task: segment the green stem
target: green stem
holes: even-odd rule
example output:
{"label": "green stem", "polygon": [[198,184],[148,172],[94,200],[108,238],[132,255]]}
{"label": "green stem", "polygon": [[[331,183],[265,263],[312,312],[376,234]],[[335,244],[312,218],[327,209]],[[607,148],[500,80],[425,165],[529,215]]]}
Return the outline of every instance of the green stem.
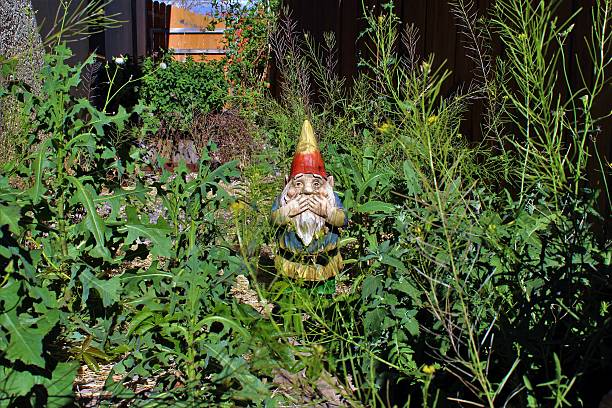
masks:
{"label": "green stem", "polygon": [[67,233],[65,218],[65,204],[64,177],[64,163],[66,154],[65,147],[65,125],[64,121],[65,115],[65,104],[64,97],[66,96],[60,93],[56,107],[57,113],[56,112],[57,121],[55,125],[55,136],[59,145],[57,152],[56,162],[57,182],[56,184],[59,195],[56,208],[58,219],[58,227],[60,248],[63,259],[68,256]]}
{"label": "green stem", "polygon": [[109,81],[107,94],[104,106],[102,110],[103,113],[107,113],[106,111],[109,104],[112,98],[111,97],[111,93],[118,70],[118,66],[115,66],[115,70],[111,79],[107,71],[107,75],[109,77]]}
{"label": "green stem", "polygon": [[66,17],[68,13],[68,11],[69,3],[65,3],[67,2],[63,0],[61,2],[61,6],[64,10],[63,15],[61,21],[60,28],[58,32],[57,39],[57,44],[55,45],[60,45],[62,40],[62,36],[65,28]]}
{"label": "green stem", "polygon": [[59,237],[61,252],[64,258],[68,256],[67,238],[67,234],[65,218],[65,196],[63,186],[64,175],[63,174],[65,153],[63,147],[58,150],[56,169],[57,167],[58,178],[59,196],[57,202],[58,224]]}
{"label": "green stem", "polygon": [[[465,300],[461,283],[461,279],[454,261],[452,241],[447,225],[446,216],[442,203],[439,187],[434,165],[431,140],[430,131],[426,130],[427,145],[429,156],[429,163],[434,183],[435,193],[440,218],[446,241],[450,264],[457,292],[461,306],[461,312],[468,336],[468,346],[470,357],[473,361],[468,366],[478,381],[486,398],[489,407],[494,408],[494,395],[492,397],[491,386],[484,372],[480,358],[477,341],[475,337],[469,314],[468,306]],[[423,113],[424,111],[424,105],[422,104]]]}

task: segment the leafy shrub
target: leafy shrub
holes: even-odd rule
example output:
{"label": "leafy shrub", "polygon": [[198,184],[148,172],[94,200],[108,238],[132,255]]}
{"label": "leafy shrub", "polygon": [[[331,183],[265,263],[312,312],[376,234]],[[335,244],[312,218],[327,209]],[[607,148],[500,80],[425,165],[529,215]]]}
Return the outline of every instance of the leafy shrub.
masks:
{"label": "leafy shrub", "polygon": [[[19,101],[23,114],[31,118],[24,136],[35,150],[27,160],[7,165],[1,177],[2,218],[8,227],[2,229],[2,262],[7,272],[1,288],[3,319],[1,327],[3,385],[0,393],[5,401],[20,404],[63,406],[70,401],[76,366],[67,353],[59,352],[63,342],[77,341],[84,336],[77,331],[68,334],[65,329],[76,324],[70,314],[97,305],[110,308],[118,299],[118,278],[102,278],[106,269],[122,260],[112,255],[124,244],[111,238],[121,236],[120,229],[126,227],[118,218],[118,198],[128,194],[115,184],[116,192],[106,198],[114,208],[106,223],[97,212],[101,200],[97,193],[104,182],[94,175],[112,172],[121,177],[125,172],[124,162],[104,135],[108,128],[123,129],[132,114],[122,109],[113,117],[97,110],[86,100],[74,98],[71,93],[79,83],[81,71],[92,59],[77,67],[69,67],[65,61],[71,54],[65,46],[57,46],[54,53],[45,57],[42,92],[36,95],[20,82],[0,90],[0,97],[12,97]],[[21,179],[27,188],[17,189],[9,184],[9,176]],[[92,323],[100,315],[92,312]],[[140,105],[135,111],[142,112]],[[92,288],[99,297],[91,293]]]}
{"label": "leafy shrub", "polygon": [[221,66],[216,62],[199,63],[189,57],[185,62],[175,61],[169,53],[160,59],[146,58],[143,64],[143,76],[139,90],[139,95],[143,102],[152,107],[158,119],[165,120],[170,128],[186,130],[197,114],[220,111],[227,98],[228,89]]}
{"label": "leafy shrub", "polygon": [[[124,129],[133,114],[120,107],[113,117],[94,108],[88,101],[72,95],[79,83],[82,70],[92,59],[74,68],[65,63],[71,52],[63,45],[45,59],[43,93],[37,96],[19,82],[0,90],[0,97],[14,97],[32,119],[26,135],[35,150],[26,160],[6,166],[0,178],[0,264],[4,272],[0,289],[0,374],[0,394],[3,406],[68,406],[73,399],[72,384],[80,361],[95,369],[100,361],[122,360],[114,370],[128,381],[138,372],[159,375],[159,383],[150,398],[188,398],[192,401],[237,400],[265,401],[269,389],[251,372],[259,372],[241,356],[249,351],[263,353],[261,339],[253,339],[235,317],[225,297],[228,278],[243,270],[242,262],[223,246],[223,219],[217,214],[234,201],[219,184],[236,175],[234,161],[213,169],[205,149],[196,177],[188,176],[184,164],[174,174],[164,173],[154,192],[144,184],[136,168],[151,165],[141,160],[139,150],[117,151],[106,133]],[[107,385],[119,398],[128,398],[135,393],[122,384],[109,381]],[[199,383],[214,374],[214,379],[204,393]],[[186,386],[168,395],[178,382]],[[137,257],[149,261],[134,264]],[[134,112],[146,111],[140,104]]]}

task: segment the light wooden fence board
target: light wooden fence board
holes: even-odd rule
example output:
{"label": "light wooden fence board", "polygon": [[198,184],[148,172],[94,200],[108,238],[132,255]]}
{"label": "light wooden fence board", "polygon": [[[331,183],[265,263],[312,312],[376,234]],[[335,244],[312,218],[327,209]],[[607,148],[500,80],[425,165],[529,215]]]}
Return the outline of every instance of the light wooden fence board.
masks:
{"label": "light wooden fence board", "polygon": [[168,37],[169,39],[168,48],[175,50],[175,58],[179,60],[184,60],[188,55],[197,61],[202,61],[222,58],[225,53],[224,46],[224,26],[220,22],[213,27],[210,27],[213,21],[211,17],[179,8],[173,6],[170,16]]}

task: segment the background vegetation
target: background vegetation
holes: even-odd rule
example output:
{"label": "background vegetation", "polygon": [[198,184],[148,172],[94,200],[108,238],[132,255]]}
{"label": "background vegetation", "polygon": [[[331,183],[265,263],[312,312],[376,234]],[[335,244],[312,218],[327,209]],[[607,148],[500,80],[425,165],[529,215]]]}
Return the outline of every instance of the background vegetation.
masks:
{"label": "background vegetation", "polygon": [[[372,49],[351,84],[336,74],[333,36],[318,45],[296,31],[291,16],[248,12],[258,38],[269,38],[270,50],[283,74],[280,98],[268,96],[261,76],[233,77],[263,66],[250,49],[237,47],[224,64],[239,64],[236,72],[205,64],[146,61],[142,78],[128,78],[121,63],[106,66],[107,92],[101,107],[75,95],[92,60],[73,68],[65,63],[71,52],[60,43],[45,57],[40,94],[10,77],[16,64],[3,60],[0,98],[15,101],[23,126],[14,143],[24,146],[17,159],[4,161],[0,182],[0,406],[67,406],[73,402],[73,381],[80,365],[98,371],[103,363],[113,364],[104,386],[107,402],[146,406],[289,406],[293,405],[546,407],[593,406],[609,391],[611,378],[610,239],[593,227],[602,221],[597,198],[610,192],[596,190],[586,177],[587,163],[594,160],[605,181],[611,167],[592,141],[603,118],[593,117],[593,105],[608,84],[611,1],[599,0],[592,10],[592,35],[585,39],[591,55],[595,81],[573,90],[564,75],[570,64],[580,64],[559,47],[571,30],[572,20],[551,22],[556,2],[497,1],[488,19],[476,20],[466,0],[451,3],[464,32],[470,33],[477,70],[474,81],[451,96],[439,92],[449,74],[440,61],[414,53],[415,29],[401,28],[390,4],[378,13],[369,12],[364,36]],[[276,230],[267,222],[272,200],[281,188],[303,118],[312,119],[331,175],[351,219],[341,238],[345,269],[336,279],[336,294],[323,297],[317,288],[277,276],[273,266]],[[189,169],[179,156],[171,172],[159,163],[173,158],[150,154],[147,142],[166,131],[151,119],[168,116],[180,119],[163,124],[191,142],[200,137],[197,165]],[[486,101],[482,124],[487,143],[471,145],[458,129],[468,106],[478,100]],[[133,85],[141,101],[126,109],[116,98]],[[236,131],[203,135],[202,129],[222,129],[225,122]],[[490,54],[492,40],[503,42],[503,55]],[[241,146],[225,150],[208,141],[229,141]],[[399,44],[409,51],[400,56]]]}

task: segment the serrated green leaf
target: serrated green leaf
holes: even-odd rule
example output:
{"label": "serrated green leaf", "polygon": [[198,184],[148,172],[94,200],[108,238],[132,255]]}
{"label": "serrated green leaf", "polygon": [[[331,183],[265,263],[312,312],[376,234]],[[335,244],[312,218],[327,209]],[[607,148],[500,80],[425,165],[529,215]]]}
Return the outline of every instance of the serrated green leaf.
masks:
{"label": "serrated green leaf", "polygon": [[42,382],[46,388],[48,397],[46,407],[49,408],[60,408],[69,406],[72,401],[74,396],[73,391],[73,384],[77,373],[78,363],[76,362],[60,362],[56,367],[52,374],[52,379],[44,379]]}
{"label": "serrated green leaf", "polygon": [[364,280],[362,287],[362,298],[365,299],[373,296],[378,294],[382,289],[382,284],[380,276],[367,276]]}
{"label": "serrated green leaf", "polygon": [[105,148],[100,157],[105,160],[112,159],[116,157],[116,153],[113,149],[106,147],[108,148]]}
{"label": "serrated green leaf", "polygon": [[241,357],[231,357],[226,351],[224,346],[226,342],[215,343],[215,344],[202,342],[201,345],[207,352],[208,356],[213,358],[218,361],[223,368],[220,372],[213,374],[212,379],[214,382],[227,380],[229,378],[235,378],[240,384],[242,389],[232,393],[232,398],[238,400],[249,400],[257,402],[261,402],[268,394],[268,389],[264,383],[258,378],[249,372],[248,367],[248,363]]}
{"label": "serrated green leaf", "polygon": [[10,341],[5,351],[5,357],[11,361],[19,360],[26,364],[34,365],[45,368],[45,362],[42,356],[42,342],[43,338],[55,325],[59,319],[59,312],[56,310],[49,311],[45,316],[34,319],[27,315],[17,315],[14,309],[6,312],[0,316],[0,323],[8,332],[10,337]]}
{"label": "serrated green leaf", "polygon": [[385,318],[385,312],[380,309],[374,309],[366,312],[364,320],[364,326],[366,335],[371,335],[376,332],[380,331],[383,322]]}
{"label": "serrated green leaf", "polygon": [[383,202],[382,201],[372,200],[357,206],[357,212],[375,212],[390,213],[394,211],[396,207],[392,204]]}
{"label": "serrated green leaf", "polygon": [[115,220],[119,217],[120,209],[125,203],[128,197],[135,197],[143,203],[146,199],[145,195],[151,190],[147,187],[138,182],[135,187],[130,189],[116,188],[112,193],[105,195],[101,195],[94,198],[94,202],[97,206],[107,202],[111,207],[110,220]]}
{"label": "serrated green leaf", "polygon": [[7,367],[0,366],[0,396],[7,395],[13,397],[26,395],[30,392],[36,383],[35,376],[26,371],[20,371]]}
{"label": "serrated green leaf", "polygon": [[58,308],[58,304],[55,292],[52,291],[44,287],[33,286],[29,288],[29,292],[32,297],[41,301],[41,303],[39,303],[34,307],[38,311],[38,307],[50,309],[54,309]]}
{"label": "serrated green leaf", "polygon": [[421,291],[404,279],[402,279],[392,284],[392,288],[406,294],[416,301],[420,301]]}
{"label": "serrated green leaf", "polygon": [[220,323],[224,325],[224,329],[221,333],[225,332],[230,329],[232,329],[241,335],[243,340],[249,340],[251,337],[250,333],[236,321],[229,319],[223,316],[208,316],[200,321],[195,327],[193,331],[198,331],[205,325],[209,325],[212,323]]}
{"label": "serrated green leaf", "polygon": [[[136,315],[132,317],[128,331],[128,335],[132,334],[134,332],[148,319],[154,316],[154,313],[150,311],[145,310],[136,314]],[[137,334],[142,334],[143,332],[138,330]]]}
{"label": "serrated green leaf", "polygon": [[151,240],[151,246],[150,250],[153,255],[167,257],[172,257],[172,242],[168,236],[169,228],[161,224],[143,224],[140,220],[134,208],[129,206],[126,210],[128,221],[119,231],[125,231],[129,232],[125,242],[128,246],[138,238],[145,238]]}
{"label": "serrated green leaf", "polygon": [[413,317],[414,318],[409,318],[402,322],[404,324],[401,326],[408,330],[409,333],[413,336],[418,336],[419,334],[419,324],[417,320]]}
{"label": "serrated green leaf", "polygon": [[82,282],[83,288],[82,300],[83,304],[89,299],[89,292],[92,288],[96,290],[102,299],[104,308],[110,306],[118,301],[120,297],[121,285],[119,277],[114,277],[108,280],[103,280],[96,278],[90,271],[86,270],[79,275],[80,282]]}
{"label": "serrated green leaf", "polygon": [[74,137],[66,144],[65,149],[67,150],[73,147],[95,147],[96,142],[94,133],[84,133]]}
{"label": "serrated green leaf", "polygon": [[14,309],[20,301],[20,297],[18,292],[21,287],[21,283],[12,279],[0,288],[0,304],[2,307],[0,311],[6,311]]}
{"label": "serrated green leaf", "polygon": [[110,258],[110,251],[105,246],[106,225],[102,219],[97,213],[94,199],[89,191],[85,187],[80,180],[72,176],[68,176],[67,179],[75,186],[82,205],[83,205],[87,212],[84,222],[91,232],[95,239],[97,252],[93,252],[92,255],[100,255],[101,257]]}
{"label": "serrated green leaf", "polygon": [[203,182],[209,184],[213,183],[219,180],[225,180],[227,177],[236,176],[239,174],[236,167],[238,163],[238,160],[235,160],[225,163],[218,167],[213,171],[209,173],[208,171],[210,170],[209,166],[203,162],[200,163],[199,173],[199,177],[201,177]]}
{"label": "serrated green leaf", "polygon": [[166,234],[166,229],[157,227],[156,225],[130,224],[126,224],[124,229],[128,231],[128,236],[126,239],[126,243],[130,244],[137,238],[148,238],[151,242],[150,250],[153,255],[165,257],[172,257],[172,243],[170,239]]}
{"label": "serrated green leaf", "polygon": [[403,162],[404,179],[408,194],[412,195],[417,194],[421,194],[422,190],[418,175],[417,174],[411,161],[407,160]]}
{"label": "serrated green leaf", "polygon": [[10,205],[0,205],[0,225],[9,225],[9,231],[15,234],[19,234],[19,227],[18,223],[21,217],[21,210],[18,206]]}
{"label": "serrated green leaf", "polygon": [[412,102],[408,100],[404,101],[398,100],[397,102],[399,107],[401,108],[404,114],[407,114],[415,110],[416,110],[415,106]]}
{"label": "serrated green leaf", "polygon": [[403,262],[398,259],[387,254],[382,254],[381,257],[380,262],[382,263],[393,267],[400,271],[405,271],[406,269],[405,264],[404,266]]}

